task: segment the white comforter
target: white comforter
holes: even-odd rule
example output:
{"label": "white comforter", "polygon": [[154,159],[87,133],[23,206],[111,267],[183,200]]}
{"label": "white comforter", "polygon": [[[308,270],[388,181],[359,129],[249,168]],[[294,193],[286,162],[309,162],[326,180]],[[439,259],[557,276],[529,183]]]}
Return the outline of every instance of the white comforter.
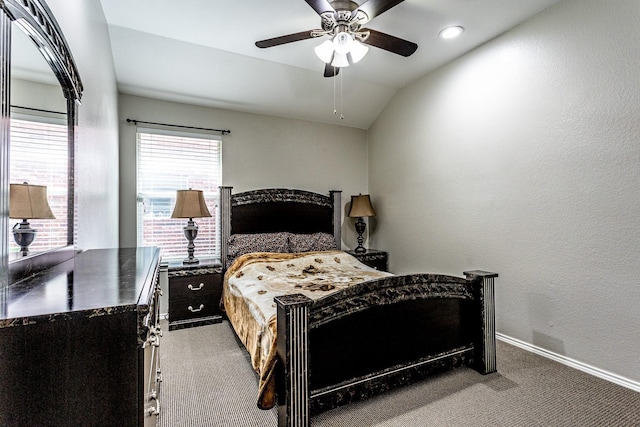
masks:
{"label": "white comforter", "polygon": [[241,256],[232,264],[225,275],[224,292],[224,302],[227,315],[235,331],[250,353],[253,367],[260,375],[258,406],[266,410],[275,404],[275,388],[273,375],[276,358],[276,305],[273,298],[280,295],[300,293],[312,299],[318,299],[358,283],[390,275],[366,266],[350,255],[341,251],[325,251],[293,254],[273,253],[252,253]]}

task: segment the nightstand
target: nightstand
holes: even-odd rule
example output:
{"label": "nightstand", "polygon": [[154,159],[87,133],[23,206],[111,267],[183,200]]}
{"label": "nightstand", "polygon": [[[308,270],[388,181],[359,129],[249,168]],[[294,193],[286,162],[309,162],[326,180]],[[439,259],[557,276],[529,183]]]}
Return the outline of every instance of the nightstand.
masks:
{"label": "nightstand", "polygon": [[183,265],[181,261],[168,263],[168,303],[169,331],[178,329],[209,324],[217,323],[222,321],[222,313],[219,307],[222,291],[223,273],[219,262],[201,260],[200,264],[190,265]]}
{"label": "nightstand", "polygon": [[369,266],[378,270],[384,271],[388,271],[388,254],[387,252],[374,249],[368,249],[366,252],[358,253],[352,250],[346,251],[349,254],[357,258],[361,262]]}

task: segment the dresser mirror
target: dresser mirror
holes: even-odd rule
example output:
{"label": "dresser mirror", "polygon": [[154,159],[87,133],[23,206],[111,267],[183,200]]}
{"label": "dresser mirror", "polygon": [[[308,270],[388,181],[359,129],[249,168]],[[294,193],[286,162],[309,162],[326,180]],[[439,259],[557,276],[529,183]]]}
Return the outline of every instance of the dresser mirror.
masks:
{"label": "dresser mirror", "polygon": [[[82,84],[74,61],[65,39],[51,11],[44,0],[0,0],[0,57],[2,57],[0,73],[1,112],[0,129],[0,234],[0,253],[2,260],[0,279],[0,292],[21,278],[74,256],[74,156],[75,150],[77,113],[82,91]],[[14,241],[12,228],[20,219],[9,218],[9,184],[24,182],[30,180],[29,184],[47,186],[47,198],[57,219],[47,220],[30,220],[38,233],[35,241],[27,254],[23,253]],[[11,139],[18,136],[16,121],[48,124],[58,129],[58,159],[55,175],[51,172],[53,155],[43,160],[42,149],[28,148],[24,154],[11,150]],[[14,123],[13,138],[11,132],[11,118]],[[0,314],[3,298],[0,294]]]}
{"label": "dresser mirror", "polygon": [[[20,30],[16,23],[12,23],[12,41],[10,101],[11,131],[9,180],[10,184],[23,183],[46,186],[48,203],[55,218],[49,219],[28,219],[31,228],[38,230],[35,238],[28,248],[29,257],[43,252],[71,244],[68,233],[69,185],[69,146],[67,134],[66,102],[58,80],[40,52],[30,38]],[[9,255],[10,263],[25,257],[12,235],[13,229],[21,220],[10,216]],[[15,213],[15,208],[10,205],[10,212]]]}

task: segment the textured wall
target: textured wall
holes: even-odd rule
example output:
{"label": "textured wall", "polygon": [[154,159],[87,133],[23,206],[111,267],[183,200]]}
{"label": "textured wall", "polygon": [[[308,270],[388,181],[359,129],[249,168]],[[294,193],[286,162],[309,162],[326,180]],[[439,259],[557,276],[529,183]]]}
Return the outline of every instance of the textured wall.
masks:
{"label": "textured wall", "polygon": [[59,112],[66,112],[66,101],[59,85],[47,84],[13,78],[11,81],[11,104],[23,107],[44,109]]}
{"label": "textured wall", "polygon": [[635,381],[640,381],[640,327],[638,282],[640,227],[640,106],[639,6],[637,0],[567,0],[406,88],[395,97],[370,130],[370,192],[377,202],[378,225],[371,235],[375,246],[389,250],[392,272],[431,271],[458,274],[471,267],[497,271],[497,329],[502,333]]}
{"label": "textured wall", "polygon": [[118,132],[117,109],[117,89],[114,69],[106,23],[99,0],[46,0],[55,15],[65,35],[77,64],[84,86],[84,91],[78,117],[78,143],[76,157],[76,184],[78,220],[76,245],[82,249],[118,247],[118,211],[119,207],[118,186]]}
{"label": "textured wall", "polygon": [[[134,246],[136,242],[136,145],[135,126],[126,123],[126,118],[163,123],[231,130],[231,134],[223,136],[222,148],[223,156],[223,184],[235,187],[234,192],[273,187],[304,189],[326,194],[331,190],[343,190],[343,204],[350,202],[350,195],[367,192],[367,138],[364,130],[277,117],[237,112],[162,101],[128,95],[121,95],[119,104],[120,116],[120,198],[120,237],[122,246]],[[352,226],[343,226],[343,242],[348,247],[356,247],[356,239]]]}

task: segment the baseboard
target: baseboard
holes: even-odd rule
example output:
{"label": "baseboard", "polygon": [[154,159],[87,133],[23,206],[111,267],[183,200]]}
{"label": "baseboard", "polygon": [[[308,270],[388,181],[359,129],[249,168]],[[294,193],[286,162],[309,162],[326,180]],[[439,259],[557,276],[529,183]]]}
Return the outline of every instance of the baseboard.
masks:
{"label": "baseboard", "polygon": [[496,338],[502,341],[515,346],[550,359],[565,365],[622,386],[640,393],[640,382],[629,379],[618,375],[589,365],[544,349],[523,341],[510,337],[500,333],[496,333]]}

